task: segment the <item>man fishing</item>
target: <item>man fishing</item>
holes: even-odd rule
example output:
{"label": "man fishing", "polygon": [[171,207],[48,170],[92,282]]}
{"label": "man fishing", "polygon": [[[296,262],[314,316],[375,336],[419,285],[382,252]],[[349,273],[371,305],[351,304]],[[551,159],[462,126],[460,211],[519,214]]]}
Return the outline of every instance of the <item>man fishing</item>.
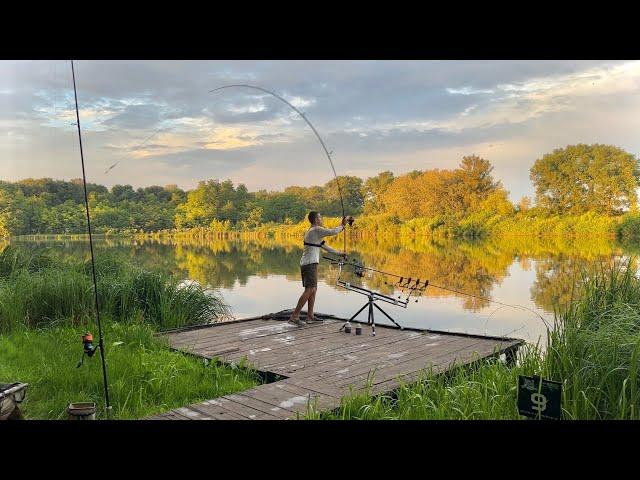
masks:
{"label": "man fishing", "polygon": [[[326,245],[325,244],[324,237],[336,235],[344,230],[346,223],[352,224],[354,217],[348,216],[343,218],[340,226],[330,229],[324,227],[321,215],[315,211],[311,211],[308,216],[311,226],[304,236],[304,247],[302,256],[300,262],[301,273],[304,290],[288,322],[297,326],[301,326],[318,321],[314,318],[313,311],[317,288],[317,269],[320,258],[320,250],[321,248],[328,252],[338,255],[346,257],[346,253],[340,252]],[[298,318],[305,303],[308,303],[306,322]]]}

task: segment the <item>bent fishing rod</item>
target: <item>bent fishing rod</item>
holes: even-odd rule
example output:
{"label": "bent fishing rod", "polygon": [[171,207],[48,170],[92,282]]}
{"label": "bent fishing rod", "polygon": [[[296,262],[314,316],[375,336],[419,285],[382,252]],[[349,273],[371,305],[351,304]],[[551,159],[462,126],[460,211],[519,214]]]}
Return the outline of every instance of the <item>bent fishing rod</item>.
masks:
{"label": "bent fishing rod", "polygon": [[[261,87],[247,84],[229,84],[210,90],[209,93],[215,92],[230,88],[245,88],[257,90],[272,96],[283,102],[296,112],[308,125],[310,127],[320,143],[331,166],[338,189],[342,214],[342,218],[346,218],[342,190],[338,176],[331,156],[332,152],[328,150],[325,143],[317,130],[304,113],[284,98],[274,92]],[[343,231],[343,251],[346,255],[347,250],[346,227]]]}
{"label": "bent fishing rod", "polygon": [[99,342],[97,347],[92,346],[92,337],[90,333],[86,333],[83,337],[84,351],[82,359],[84,359],[84,355],[92,356],[96,349],[100,350],[103,378],[103,383],[107,416],[109,416],[111,408],[109,397],[106,364],[105,360],[103,332],[101,324],[98,294],[94,250],[93,246],[92,231],[86,179],[85,164],[84,160],[80,120],[74,66],[73,60],[71,60],[72,77],[73,81],[75,103],[75,107],[81,162],[85,204],[91,259],[96,319],[99,332]]}
{"label": "bent fishing rod", "polygon": [[[336,183],[338,190],[342,215],[343,218],[346,218],[342,188],[332,157],[332,151],[329,151],[323,139],[313,124],[304,113],[284,98],[276,93],[262,87],[246,84],[229,84],[211,90],[207,93],[212,93],[230,88],[245,88],[257,90],[272,96],[284,103],[297,113],[307,124],[312,130],[321,145],[325,155],[329,161]],[[144,139],[142,143],[137,146],[139,148],[165,128],[161,126]],[[346,229],[343,232],[343,251],[346,255],[347,249]],[[107,168],[104,173],[107,174],[119,164],[120,159]]]}

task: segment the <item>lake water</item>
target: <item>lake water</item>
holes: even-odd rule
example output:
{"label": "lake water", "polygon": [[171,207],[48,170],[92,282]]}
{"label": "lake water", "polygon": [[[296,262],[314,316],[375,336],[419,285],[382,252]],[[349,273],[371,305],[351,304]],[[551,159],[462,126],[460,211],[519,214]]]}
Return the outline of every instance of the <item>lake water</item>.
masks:
{"label": "lake water", "polygon": [[[524,308],[514,308],[430,286],[417,302],[411,300],[406,309],[382,303],[382,307],[402,326],[481,334],[514,336],[533,342],[544,336],[545,324],[534,312],[552,323],[554,308],[564,309],[571,298],[573,288],[583,274],[612,261],[626,256],[630,253],[610,239],[575,239],[519,237],[477,242],[464,242],[396,239],[384,240],[363,239],[350,242],[349,251],[366,266],[411,278],[427,279],[433,284]],[[96,242],[96,256],[114,250],[137,264],[199,282],[219,291],[237,319],[294,308],[302,289],[299,268],[302,247],[300,239],[204,240],[174,241],[98,238]],[[366,297],[346,290],[336,285],[337,269],[322,259],[319,270],[319,285],[315,311],[349,318],[367,301]],[[60,249],[70,255],[88,255],[88,242],[80,240],[39,240],[19,239],[12,242],[28,247]],[[397,280],[376,273],[358,278],[347,268],[342,279],[396,297],[402,293],[384,283]],[[384,324],[390,322],[378,313],[375,323]],[[341,250],[341,240],[337,238],[331,245]],[[364,321],[367,315],[366,310],[358,317]]]}

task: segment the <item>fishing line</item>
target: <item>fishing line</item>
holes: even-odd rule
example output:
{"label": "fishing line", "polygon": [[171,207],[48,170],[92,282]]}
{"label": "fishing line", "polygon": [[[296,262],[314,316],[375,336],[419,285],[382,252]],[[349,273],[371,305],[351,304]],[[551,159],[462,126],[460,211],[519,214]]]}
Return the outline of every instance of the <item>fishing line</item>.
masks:
{"label": "fishing line", "polygon": [[[532,313],[542,320],[545,325],[550,328],[550,326],[544,318],[539,313],[534,310],[522,305],[518,305],[508,304],[485,297],[445,287],[429,282],[427,286],[430,286],[461,295],[475,298],[507,307],[518,309]],[[345,262],[345,265],[349,265],[357,268],[361,270],[365,269],[371,271],[376,272],[388,276],[397,278],[401,281],[407,277],[394,274],[369,267],[359,265],[352,261],[353,262]]]}
{"label": "fishing line", "polygon": [[[148,141],[154,137],[159,133],[162,131],[166,130],[167,127],[164,126],[160,127],[154,131],[148,136],[139,144],[133,148],[138,149],[145,145]],[[125,157],[123,157],[107,168],[104,173],[105,175],[107,174],[117,166],[124,158]]]}
{"label": "fishing line", "polygon": [[[326,156],[329,161],[335,179],[339,194],[342,217],[346,216],[345,211],[342,187],[333,161],[331,155],[334,151],[329,151],[323,139],[315,127],[303,112],[281,96],[267,89],[257,86],[245,84],[233,84],[222,86],[211,90],[207,93],[211,93],[225,89],[232,88],[247,88],[257,90],[270,95],[283,102],[296,112],[310,127],[320,143]],[[140,143],[136,147],[136,149],[144,145],[166,127],[160,127],[153,132]],[[343,231],[343,252],[347,253],[346,227]],[[107,168],[104,173],[107,174],[117,166],[123,160],[119,160]]]}
{"label": "fishing line", "polygon": [[544,318],[540,314],[529,308],[521,305],[517,305],[508,304],[491,299],[487,297],[484,297],[444,287],[431,283],[429,285],[437,288],[455,293],[462,295],[471,297],[483,300],[497,304],[502,306],[507,307],[529,311],[537,316],[544,322],[546,326],[549,326]]}
{"label": "fishing line", "polygon": [[[211,93],[225,89],[232,88],[247,88],[257,90],[271,95],[286,104],[302,117],[312,130],[319,141],[323,149],[325,154],[329,161],[336,181],[340,198],[341,209],[343,219],[345,216],[345,211],[342,190],[336,170],[329,151],[326,146],[322,138],[314,126],[302,111],[301,111],[288,101],[281,96],[271,91],[261,87],[245,84],[232,84],[219,87],[209,91]],[[346,255],[347,248],[346,239],[346,225],[343,234],[343,251]]]}
{"label": "fishing line", "polygon": [[107,417],[111,409],[109,398],[106,365],[105,361],[103,335],[100,318],[95,259],[92,236],[92,232],[88,197],[85,166],[83,151],[80,120],[75,77],[74,64],[72,59],[71,61],[72,77],[74,90],[75,108],[80,151],[82,170],[85,205],[89,239],[91,257],[92,271],[96,317],[99,333],[99,347],[101,356],[103,380]]}

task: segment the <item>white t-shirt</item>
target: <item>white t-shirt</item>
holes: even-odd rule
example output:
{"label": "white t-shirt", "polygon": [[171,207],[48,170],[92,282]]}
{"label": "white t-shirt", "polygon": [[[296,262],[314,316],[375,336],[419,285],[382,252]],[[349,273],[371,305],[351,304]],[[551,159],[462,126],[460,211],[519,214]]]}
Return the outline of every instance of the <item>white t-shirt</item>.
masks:
{"label": "white t-shirt", "polygon": [[[335,228],[329,229],[318,226],[311,227],[305,234],[304,239],[305,242],[317,244],[321,244],[323,238],[329,236],[335,235],[344,230],[344,226],[341,225]],[[326,245],[319,247],[308,245],[305,244],[300,262],[301,266],[315,263],[319,263],[320,257],[320,248],[334,254],[339,254],[342,253]]]}

